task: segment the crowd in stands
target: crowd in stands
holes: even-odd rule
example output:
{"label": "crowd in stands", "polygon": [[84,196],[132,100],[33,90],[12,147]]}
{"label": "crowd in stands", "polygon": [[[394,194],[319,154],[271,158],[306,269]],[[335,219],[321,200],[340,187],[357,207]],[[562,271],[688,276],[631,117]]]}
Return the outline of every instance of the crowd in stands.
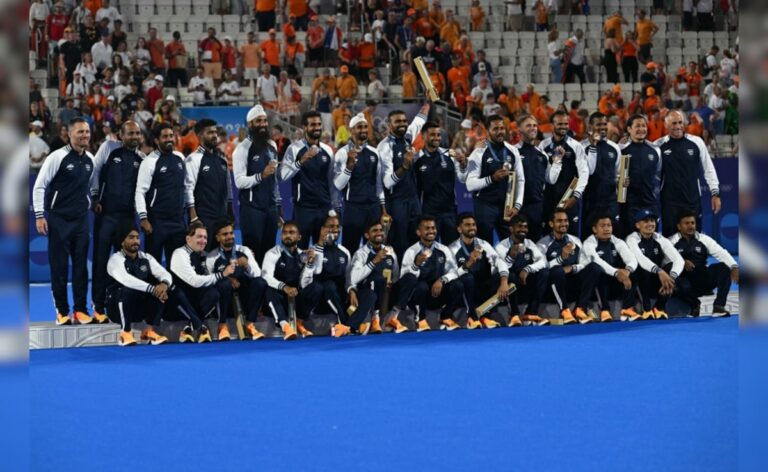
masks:
{"label": "crowd in stands", "polygon": [[[610,117],[610,138],[619,141],[623,136],[626,117],[639,111],[649,116],[650,140],[664,135],[664,117],[670,109],[683,109],[688,115],[688,131],[712,143],[712,136],[738,133],[739,45],[714,46],[705,57],[689,57],[685,66],[669,71],[653,54],[665,46],[653,44],[659,28],[650,14],[681,14],[684,30],[713,31],[713,7],[727,15],[729,25],[735,24],[737,5],[730,1],[654,1],[652,11],[616,12],[605,17],[602,61],[608,88],[595,103],[555,103],[532,84],[519,84],[497,71],[481,47],[473,46],[469,32],[487,30],[488,13],[476,0],[462,13],[442,8],[440,0],[372,0],[353,2],[351,9],[337,10],[350,18],[346,28],[339,27],[337,15],[318,15],[313,0],[212,1],[212,14],[252,14],[254,32],[247,33],[247,40],[237,45],[233,38],[209,27],[194,51],[187,49],[178,30],[165,36],[152,26],[129,43],[122,14],[109,0],[69,0],[65,1],[33,0],[30,6],[30,50],[55,74],[47,85],[30,79],[30,131],[52,150],[63,143],[70,118],[85,117],[94,131],[93,147],[110,138],[125,119],[134,119],[146,134],[154,124],[167,122],[174,125],[180,146],[194,146],[193,122],[182,119],[177,87],[187,88],[194,105],[252,105],[254,100],[295,124],[302,110],[312,108],[322,112],[325,142],[344,143],[350,117],[362,107],[370,120],[372,108],[390,95],[387,83],[402,85],[402,101],[423,101],[423,92],[412,61],[421,56],[441,99],[464,118],[452,144],[469,149],[486,134],[482,118],[499,113],[509,122],[511,142],[520,140],[514,122],[523,112],[536,116],[544,135],[551,131],[550,117],[557,108],[569,111],[573,137],[584,139],[585,117],[597,109]],[[585,31],[560,32],[554,23],[555,14],[590,14],[589,0],[506,0],[505,30],[519,31],[525,28],[548,32],[547,52],[551,83],[587,83],[594,78],[585,73]],[[55,85],[60,94],[54,117],[39,88]],[[619,82],[641,85],[630,101],[624,100]],[[304,67],[319,68],[315,80],[304,77]],[[244,88],[253,88],[253,99],[244,100]],[[302,96],[302,85],[311,86],[311,94]],[[372,143],[382,137],[371,132]],[[387,70],[391,77],[381,77],[381,70]]]}

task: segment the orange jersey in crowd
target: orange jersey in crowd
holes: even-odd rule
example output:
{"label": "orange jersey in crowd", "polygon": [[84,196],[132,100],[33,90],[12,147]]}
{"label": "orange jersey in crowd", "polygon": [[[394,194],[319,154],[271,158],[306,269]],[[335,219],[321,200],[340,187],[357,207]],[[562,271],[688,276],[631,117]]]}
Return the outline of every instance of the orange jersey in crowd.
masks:
{"label": "orange jersey in crowd", "polygon": [[308,4],[307,0],[286,0],[289,16],[291,15],[297,18],[305,16],[308,12]]}
{"label": "orange jersey in crowd", "polygon": [[276,0],[255,0],[255,8],[257,12],[267,12],[276,10]]}
{"label": "orange jersey in crowd", "polygon": [[416,74],[412,70],[408,70],[403,73],[403,98],[412,98],[417,96],[418,92],[418,80]]}
{"label": "orange jersey in crowd", "polygon": [[470,16],[473,28],[476,30],[482,28],[484,24],[485,20],[485,13],[481,6],[471,6],[470,9]]}
{"label": "orange jersey in crowd", "polygon": [[280,46],[277,40],[272,40],[268,39],[261,42],[259,47],[262,52],[265,62],[271,66],[279,66],[280,62],[279,60],[280,50]]}
{"label": "orange jersey in crowd", "polygon": [[656,119],[650,118],[648,121],[648,132],[647,139],[652,142],[657,140],[664,136],[666,133],[664,122],[661,118]]}

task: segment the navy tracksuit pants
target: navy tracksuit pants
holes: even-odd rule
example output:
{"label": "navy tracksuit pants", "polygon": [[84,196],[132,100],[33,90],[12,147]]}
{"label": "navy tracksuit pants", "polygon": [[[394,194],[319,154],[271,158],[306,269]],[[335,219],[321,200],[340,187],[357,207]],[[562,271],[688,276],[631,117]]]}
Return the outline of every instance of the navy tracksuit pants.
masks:
{"label": "navy tracksuit pants", "polygon": [[418,240],[416,233],[418,219],[421,212],[420,202],[416,199],[391,199],[387,201],[387,212],[392,218],[392,224],[388,236],[388,244],[392,246],[398,258],[402,258],[406,250]]}
{"label": "navy tracksuit pants", "polygon": [[297,246],[303,249],[308,249],[311,237],[313,243],[317,243],[319,238],[320,230],[328,216],[329,208],[306,208],[299,206],[295,206],[293,218],[296,222],[302,235],[301,240]]}
{"label": "navy tracksuit pants", "polygon": [[66,316],[69,312],[67,289],[70,258],[72,265],[73,311],[87,312],[87,292],[88,278],[87,261],[90,236],[87,215],[73,219],[68,219],[53,213],[48,214],[48,254],[51,277],[51,286],[56,310],[61,314]]}
{"label": "navy tracksuit pants", "polygon": [[144,321],[153,326],[159,325],[163,316],[166,306],[175,308],[187,318],[196,330],[203,324],[200,318],[183,292],[175,287],[168,288],[168,300],[164,303],[151,294],[123,287],[119,287],[108,291],[106,299],[106,313],[112,322],[121,324],[123,331],[130,331],[133,322]]}
{"label": "navy tracksuit pants", "polygon": [[165,254],[166,267],[170,265],[170,261],[173,251],[185,244],[185,225],[182,219],[177,221],[159,220],[150,217],[149,221],[152,226],[152,233],[145,236],[145,246],[146,252],[153,256],[157,261],[161,261],[162,255]]}
{"label": "navy tracksuit pants", "polygon": [[[307,320],[311,311],[315,308],[322,298],[323,294],[323,286],[316,281],[304,288],[299,290],[295,305],[296,315],[298,319]],[[266,293],[266,306],[275,319],[276,323],[284,321],[288,322],[288,296],[281,290],[277,290],[267,286]]]}
{"label": "navy tracksuit pants", "polygon": [[441,294],[437,297],[432,297],[431,293],[432,283],[426,280],[420,280],[413,274],[407,274],[398,281],[399,287],[398,301],[397,306],[402,309],[407,305],[412,307],[415,311],[418,322],[426,318],[426,313],[428,309],[434,309],[442,307],[440,315],[440,320],[451,318],[455,310],[464,304],[464,288],[462,284],[458,279],[445,284],[442,289]]}
{"label": "navy tracksuit pants", "polygon": [[[251,249],[257,262],[261,264],[264,258],[265,253],[275,245],[278,222],[278,216],[276,208],[272,207],[266,210],[259,209],[246,205],[241,205],[239,208],[241,233],[242,233],[243,244]],[[309,235],[304,233],[301,241],[309,241]]]}
{"label": "navy tracksuit pants", "polygon": [[359,204],[347,202],[345,204],[342,226],[342,242],[345,248],[352,254],[359,249],[364,232],[368,225],[381,219],[381,203],[369,204]]}

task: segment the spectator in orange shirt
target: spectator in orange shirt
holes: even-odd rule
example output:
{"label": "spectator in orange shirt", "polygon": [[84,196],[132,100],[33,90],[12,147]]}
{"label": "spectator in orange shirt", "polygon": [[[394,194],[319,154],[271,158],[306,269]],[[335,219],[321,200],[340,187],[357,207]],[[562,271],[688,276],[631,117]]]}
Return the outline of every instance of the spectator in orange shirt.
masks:
{"label": "spectator in orange shirt", "polygon": [[250,85],[251,81],[255,82],[258,78],[260,72],[261,60],[259,47],[255,42],[255,32],[248,32],[247,37],[247,42],[240,47],[240,54],[242,59],[243,73],[243,79],[244,85]]}
{"label": "spectator in orange shirt", "polygon": [[442,73],[436,68],[434,62],[428,62],[427,65],[427,69],[429,73],[430,78],[439,97],[443,98],[445,94],[446,90],[446,83]]}
{"label": "spectator in orange shirt", "polygon": [[533,114],[539,106],[540,96],[535,90],[533,84],[528,84],[526,88],[526,92],[521,96],[522,101],[527,105],[527,111],[531,114]]}
{"label": "spectator in orange shirt", "polygon": [[442,7],[440,0],[433,0],[432,5],[429,10],[429,18],[435,28],[439,31],[440,27],[442,27],[446,20],[446,16],[443,12]]}
{"label": "spectator in orange shirt", "polygon": [[450,68],[447,73],[447,81],[452,90],[455,83],[460,82],[463,86],[465,91],[470,89],[470,68],[467,66],[462,64],[460,55],[452,55],[452,61],[453,67]]}
{"label": "spectator in orange shirt", "polygon": [[409,63],[403,60],[400,64],[402,73],[403,87],[403,98],[406,99],[415,98],[418,93],[418,79],[415,73]]}
{"label": "spectator in orange shirt", "polygon": [[308,61],[310,67],[317,67],[324,61],[324,39],[325,31],[323,27],[319,25],[316,14],[310,17],[309,26],[306,37],[308,53]]}
{"label": "spectator in orange shirt", "polygon": [[308,0],[286,0],[287,17],[292,18],[292,23],[296,30],[307,31],[309,19],[309,9]]}
{"label": "spectator in orange shirt", "polygon": [[153,27],[148,30],[149,37],[146,42],[147,49],[149,50],[150,56],[150,70],[154,73],[165,73],[165,60],[164,58],[165,46],[163,41],[157,37],[157,29]]}
{"label": "spectator in orange shirt", "polygon": [[347,100],[356,98],[358,94],[358,83],[354,76],[350,75],[348,66],[342,65],[340,68],[340,75],[336,80],[336,89],[339,97],[343,100]]}
{"label": "spectator in orange shirt", "polygon": [[348,106],[350,102],[347,100],[341,100],[339,106],[333,110],[331,114],[331,118],[333,123],[333,130],[334,134],[342,127],[351,120],[352,113]]}
{"label": "spectator in orange shirt", "polygon": [[255,16],[258,23],[258,31],[267,31],[274,28],[276,24],[276,14],[277,0],[255,0]]}
{"label": "spectator in orange shirt", "polygon": [[686,133],[694,136],[702,137],[704,130],[703,121],[701,117],[698,113],[694,112],[689,115],[689,123],[686,128]]}
{"label": "spectator in orange shirt", "polygon": [[662,137],[666,134],[664,120],[660,116],[659,108],[655,108],[650,111],[648,123],[648,132],[647,139],[652,142],[656,141]]}
{"label": "spectator in orange shirt", "polygon": [[471,42],[466,34],[462,33],[458,42],[454,43],[452,48],[452,52],[461,56],[463,65],[471,66],[475,59],[473,48]]}
{"label": "spectator in orange shirt", "polygon": [[519,111],[523,109],[524,104],[520,96],[517,95],[515,87],[512,86],[508,88],[507,93],[506,105],[507,111],[510,117],[516,115]]}
{"label": "spectator in orange shirt", "polygon": [[91,12],[91,15],[95,18],[98,11],[102,6],[102,0],[84,0],[83,5],[86,8]]}
{"label": "spectator in orange shirt", "polygon": [[615,114],[616,102],[621,95],[621,87],[617,84],[607,91],[600,99],[598,103],[598,110],[602,113],[608,116]]}
{"label": "spectator in orange shirt", "polygon": [[627,120],[629,116],[629,114],[623,98],[619,98],[616,102],[615,116],[618,118],[619,122],[620,128],[624,129]]}
{"label": "spectator in orange shirt", "polygon": [[369,33],[364,34],[364,39],[358,46],[359,56],[358,63],[359,73],[358,77],[363,81],[368,81],[368,71],[372,70],[375,66],[375,57],[376,53],[375,46],[373,42],[373,35]]}
{"label": "spectator in orange shirt", "polygon": [[473,0],[470,9],[471,31],[485,31],[485,13],[483,9],[478,0]]}
{"label": "spectator in orange shirt", "polygon": [[652,87],[648,87],[646,90],[646,97],[643,103],[643,110],[646,115],[650,115],[652,109],[660,109],[661,103],[659,97],[655,93],[655,89]]}
{"label": "spectator in orange shirt", "polygon": [[283,62],[285,69],[291,77],[299,81],[300,81],[304,71],[305,55],[305,50],[303,44],[297,41],[295,31],[291,34],[286,36],[283,51]]}
{"label": "spectator in orange shirt", "polygon": [[606,35],[611,29],[615,29],[615,40],[622,44],[624,39],[623,35],[622,26],[629,24],[620,11],[616,11],[606,19],[604,23],[603,31]]}
{"label": "spectator in orange shirt", "polygon": [[420,13],[416,19],[413,24],[413,28],[417,35],[424,37],[426,39],[434,39],[435,35],[435,29],[429,18],[429,14],[428,10],[424,9]]}
{"label": "spectator in orange shirt", "polygon": [[269,65],[271,70],[270,73],[275,76],[279,76],[280,70],[280,45],[276,38],[276,30],[272,27],[268,32],[268,38],[260,43],[259,47],[261,51],[262,58],[265,63]]}
{"label": "spectator in orange shirt", "polygon": [[224,45],[221,51],[223,69],[229,70],[233,76],[237,76],[237,52],[234,48],[232,38],[228,36],[224,36]]}
{"label": "spectator in orange shirt", "polygon": [[549,9],[542,0],[537,0],[535,3],[533,8],[535,12],[535,30],[538,32],[544,32],[549,30]]}
{"label": "spectator in orange shirt", "polygon": [[639,60],[644,63],[652,59],[652,38],[659,30],[657,25],[647,17],[645,10],[639,8],[637,15],[637,21],[635,26],[635,30],[637,34],[637,42],[639,46],[638,55]]}
{"label": "spectator in orange shirt", "polygon": [[548,96],[544,95],[539,99],[539,106],[534,113],[534,117],[539,121],[539,130],[543,133],[547,133],[551,134],[553,131],[553,125],[551,122],[551,117],[555,110],[550,106],[548,105],[549,101]]}
{"label": "spectator in orange shirt", "polygon": [[568,120],[569,128],[574,135],[574,138],[578,141],[582,141],[586,128],[586,122],[581,118],[580,107],[581,102],[578,100],[573,100],[571,103],[571,107],[568,116]]}
{"label": "spectator in orange shirt", "polygon": [[689,89],[689,97],[696,97],[700,95],[701,91],[702,76],[698,71],[698,65],[695,61],[690,61],[688,69],[688,73],[686,79]]}
{"label": "spectator in orange shirt", "polygon": [[451,102],[453,105],[459,112],[462,116],[466,116],[467,98],[467,93],[462,83],[460,82],[454,82],[452,86]]}
{"label": "spectator in orange shirt", "polygon": [[220,80],[222,71],[221,52],[223,45],[216,37],[216,29],[211,27],[207,29],[208,36],[198,44],[198,51],[200,55],[200,61],[205,72],[204,76],[213,78],[216,82]]}
{"label": "spectator in orange shirt", "polygon": [[326,68],[322,70],[322,74],[315,78],[312,85],[312,91],[313,93],[320,89],[321,84],[326,84],[326,89],[332,99],[336,99],[335,98],[337,94],[336,87],[336,79],[330,76],[330,68]]}
{"label": "spectator in orange shirt", "polygon": [[461,32],[461,27],[458,21],[456,21],[453,10],[449,9],[446,12],[445,20],[440,28],[439,33],[441,41],[447,42],[451,45],[455,44],[459,41]]}

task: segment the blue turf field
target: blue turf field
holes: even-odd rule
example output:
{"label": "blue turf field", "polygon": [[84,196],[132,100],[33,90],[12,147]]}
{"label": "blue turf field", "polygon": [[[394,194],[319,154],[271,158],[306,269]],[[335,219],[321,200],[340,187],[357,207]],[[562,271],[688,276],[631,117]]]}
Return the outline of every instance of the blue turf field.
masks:
{"label": "blue turf field", "polygon": [[699,319],[597,325],[445,332],[339,339],[320,338],[287,343],[278,340],[130,348],[111,347],[31,352],[33,470],[67,471],[168,470],[348,471],[503,470],[674,470],[718,471],[735,469],[737,453],[737,319]]}

